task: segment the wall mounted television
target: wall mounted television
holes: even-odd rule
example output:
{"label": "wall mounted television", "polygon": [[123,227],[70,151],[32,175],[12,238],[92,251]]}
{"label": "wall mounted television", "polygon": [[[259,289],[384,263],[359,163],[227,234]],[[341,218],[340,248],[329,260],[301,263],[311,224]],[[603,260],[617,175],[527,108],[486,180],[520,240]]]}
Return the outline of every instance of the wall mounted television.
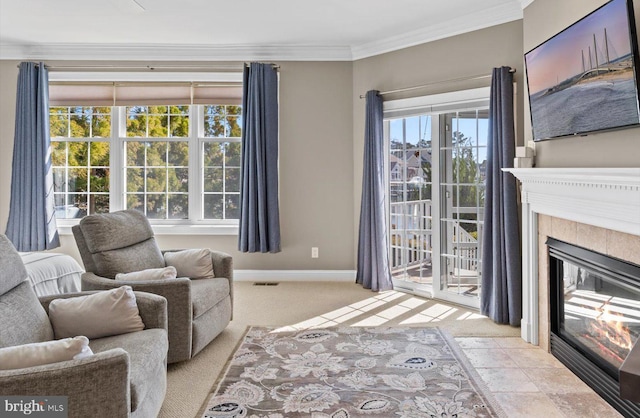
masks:
{"label": "wall mounted television", "polygon": [[554,138],[588,134],[592,132],[640,126],[639,82],[640,61],[632,0],[612,0],[525,54],[525,60],[533,136],[535,141]]}

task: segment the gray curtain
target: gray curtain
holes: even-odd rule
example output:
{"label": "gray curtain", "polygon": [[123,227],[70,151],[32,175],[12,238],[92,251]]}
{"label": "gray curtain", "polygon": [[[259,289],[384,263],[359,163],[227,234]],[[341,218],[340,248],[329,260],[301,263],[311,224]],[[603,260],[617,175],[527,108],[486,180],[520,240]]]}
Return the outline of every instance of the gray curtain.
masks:
{"label": "gray curtain", "polygon": [[17,89],[15,133],[14,138],[10,208],[6,234],[18,251],[38,251],[56,248],[60,246],[55,217],[50,145],[48,97],[48,72],[43,63],[24,62],[20,64]]}
{"label": "gray curtain", "polygon": [[243,252],[268,252],[275,253],[281,250],[279,215],[278,172],[278,88],[277,71],[271,64],[251,63],[244,71],[243,100],[241,189],[240,196],[239,250]]}
{"label": "gray curtain", "polygon": [[375,291],[388,290],[393,288],[388,258],[387,233],[385,207],[384,166],[383,125],[383,115],[382,98],[375,89],[366,93],[366,109],[364,159],[361,206],[360,217],[358,251],[356,282],[360,284],[365,288]]}
{"label": "gray curtain", "polygon": [[519,219],[517,203],[517,187],[515,178],[509,173],[505,173],[500,169],[513,167],[513,160],[515,156],[515,143],[513,101],[513,76],[509,67],[493,68],[491,87],[485,205],[482,266],[481,311],[497,323],[519,326],[522,315],[521,253],[519,231]]}

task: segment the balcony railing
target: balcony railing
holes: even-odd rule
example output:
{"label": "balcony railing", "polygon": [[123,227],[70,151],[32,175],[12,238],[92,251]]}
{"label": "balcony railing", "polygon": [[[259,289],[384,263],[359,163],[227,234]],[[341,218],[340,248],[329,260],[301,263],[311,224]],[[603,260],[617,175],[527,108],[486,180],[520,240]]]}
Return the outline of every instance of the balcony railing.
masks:
{"label": "balcony railing", "polygon": [[[423,282],[431,282],[432,244],[434,240],[432,226],[432,201],[429,199],[412,201],[390,203],[390,266],[394,276],[410,276],[411,280]],[[450,241],[447,248],[443,248],[444,253],[455,257],[455,266],[451,274],[460,277],[479,270],[479,250],[478,241],[457,222],[453,222]],[[458,208],[458,213],[476,213],[481,212],[475,208]]]}

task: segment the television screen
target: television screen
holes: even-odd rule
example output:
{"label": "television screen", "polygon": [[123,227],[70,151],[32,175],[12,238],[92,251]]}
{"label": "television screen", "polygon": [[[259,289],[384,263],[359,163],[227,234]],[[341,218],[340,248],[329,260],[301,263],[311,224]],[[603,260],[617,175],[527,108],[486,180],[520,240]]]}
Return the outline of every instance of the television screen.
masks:
{"label": "television screen", "polygon": [[638,50],[632,0],[612,0],[574,24],[525,54],[529,99],[534,141],[572,135],[583,135],[590,132],[636,126],[640,123],[638,83]]}

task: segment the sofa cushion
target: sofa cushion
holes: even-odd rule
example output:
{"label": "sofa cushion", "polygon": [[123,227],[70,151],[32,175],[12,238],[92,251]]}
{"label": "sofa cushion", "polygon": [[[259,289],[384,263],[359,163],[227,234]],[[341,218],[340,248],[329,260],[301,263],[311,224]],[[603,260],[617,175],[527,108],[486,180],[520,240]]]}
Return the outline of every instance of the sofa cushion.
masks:
{"label": "sofa cushion", "polygon": [[187,277],[193,279],[203,279],[214,278],[213,266],[210,249],[189,249],[185,250],[168,252],[164,252],[164,259],[167,266],[172,266],[176,268],[178,277]]}
{"label": "sofa cushion", "polygon": [[123,248],[94,253],[92,258],[95,264],[96,269],[95,273],[100,276],[114,279],[118,273],[128,273],[136,271],[165,267],[165,262],[161,252],[154,238],[150,238],[142,242]]}
{"label": "sofa cushion", "polygon": [[169,267],[149,269],[127,273],[118,273],[115,278],[118,281],[142,281],[159,280],[175,278],[177,277],[177,273],[176,268],[172,266],[167,266]]}
{"label": "sofa cushion", "polygon": [[121,286],[121,287],[84,296],[73,297],[62,299],[54,299],[49,305],[49,318],[53,327],[56,339],[79,335],[84,335],[90,338],[98,338],[143,330],[144,326],[137,307],[135,294],[130,286]]}
{"label": "sofa cushion", "polygon": [[5,347],[52,340],[54,336],[53,330],[46,312],[35,294],[29,281],[26,280],[5,294],[0,296],[0,348]]}
{"label": "sofa cushion", "polygon": [[4,294],[18,285],[27,278],[27,272],[23,263],[22,259],[9,239],[4,235],[0,233],[0,266],[3,266],[0,270],[0,295]]}
{"label": "sofa cushion", "polygon": [[143,213],[133,210],[125,210],[104,214],[96,214],[83,218],[80,223],[86,245],[92,254],[127,247],[141,242],[153,237],[154,233],[148,221]]}
{"label": "sofa cushion", "polygon": [[16,346],[0,348],[0,370],[6,370],[26,368],[36,366],[49,364],[88,357],[93,354],[88,346],[89,341],[87,337],[83,336],[78,337],[27,344]]}
{"label": "sofa cushion", "polygon": [[122,348],[129,354],[130,364],[131,407],[134,412],[144,400],[146,395],[155,384],[158,367],[164,368],[168,349],[168,341],[166,331],[162,329],[147,329],[139,332],[90,340],[90,347],[95,354],[115,348]]}
{"label": "sofa cushion", "polygon": [[230,293],[229,281],[225,278],[215,278],[211,279],[195,280],[191,282],[191,292],[193,311],[193,319],[197,318],[209,310],[229,295]]}

